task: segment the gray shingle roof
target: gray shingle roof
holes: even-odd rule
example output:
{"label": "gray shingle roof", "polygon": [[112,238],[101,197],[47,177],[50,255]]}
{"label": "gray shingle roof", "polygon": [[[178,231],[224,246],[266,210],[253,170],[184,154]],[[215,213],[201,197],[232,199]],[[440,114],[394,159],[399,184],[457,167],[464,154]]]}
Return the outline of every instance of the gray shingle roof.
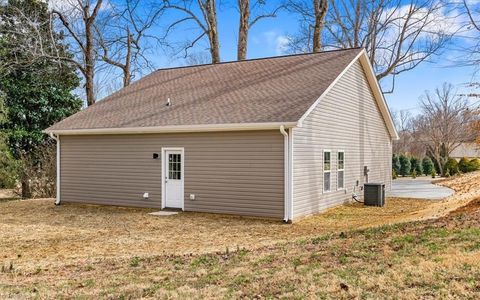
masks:
{"label": "gray shingle roof", "polygon": [[[47,131],[59,130],[151,127],[181,125],[198,125],[279,122],[296,122],[360,52],[361,48],[312,54],[295,55],[217,64],[175,68],[158,70],[113,94],[82,111],[50,127]],[[167,98],[171,99],[172,106],[166,106]]]}

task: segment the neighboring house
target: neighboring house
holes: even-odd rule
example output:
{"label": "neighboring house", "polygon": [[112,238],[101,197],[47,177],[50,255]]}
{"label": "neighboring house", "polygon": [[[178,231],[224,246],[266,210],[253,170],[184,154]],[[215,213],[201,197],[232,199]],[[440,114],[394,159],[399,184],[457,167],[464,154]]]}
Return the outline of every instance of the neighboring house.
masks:
{"label": "neighboring house", "polygon": [[471,159],[474,158],[480,158],[480,145],[472,141],[473,142],[465,142],[461,143],[458,147],[454,149],[450,155],[450,157],[459,160],[464,157]]}
{"label": "neighboring house", "polygon": [[[60,201],[158,208],[177,208],[188,211],[235,214],[278,218],[288,221],[319,212],[327,208],[351,201],[354,188],[361,196],[361,186],[365,181],[385,183],[388,190],[391,185],[391,166],[392,140],[398,138],[393,122],[365,51],[359,49],[298,55],[159,70],[45,130],[58,140],[58,174],[57,205]],[[365,168],[369,169],[368,175],[363,174]]]}

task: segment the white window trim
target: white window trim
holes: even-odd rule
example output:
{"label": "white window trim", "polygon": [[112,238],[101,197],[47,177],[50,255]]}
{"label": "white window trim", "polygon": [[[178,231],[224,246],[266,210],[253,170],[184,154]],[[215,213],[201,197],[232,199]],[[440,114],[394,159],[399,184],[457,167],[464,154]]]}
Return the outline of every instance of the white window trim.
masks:
{"label": "white window trim", "polygon": [[162,173],[161,182],[161,209],[165,209],[166,199],[165,179],[166,175],[166,152],[169,151],[181,151],[181,163],[182,193],[183,197],[182,206],[182,211],[184,211],[185,198],[184,187],[185,182],[184,163],[184,148],[182,147],[162,147],[161,150],[161,175]]}
{"label": "white window trim", "polygon": [[[322,180],[322,192],[325,193],[331,193],[332,191],[332,151],[328,149],[324,149],[322,153],[322,175],[323,173]],[[325,153],[328,152],[330,153],[330,170],[326,171],[325,168]],[[325,187],[325,173],[330,173],[330,185],[329,190],[326,190]]]}
{"label": "white window trim", "polygon": [[[338,150],[337,153],[337,162],[336,166],[337,172],[337,179],[336,186],[338,191],[344,190],[346,189],[345,178],[345,151],[343,150]],[[339,169],[338,167],[339,163],[338,158],[338,153],[343,153],[343,169]],[[338,185],[339,182],[338,177],[339,179],[338,175],[339,171],[343,171],[343,187],[340,188]]]}

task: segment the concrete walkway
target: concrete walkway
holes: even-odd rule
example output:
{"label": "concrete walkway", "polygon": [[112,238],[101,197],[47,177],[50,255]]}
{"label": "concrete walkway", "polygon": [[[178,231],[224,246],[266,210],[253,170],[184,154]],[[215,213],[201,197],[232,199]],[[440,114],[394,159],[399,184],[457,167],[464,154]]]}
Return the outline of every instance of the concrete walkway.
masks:
{"label": "concrete walkway", "polygon": [[446,187],[435,185],[431,183],[432,178],[428,177],[417,177],[416,179],[406,178],[400,178],[393,180],[392,189],[387,195],[389,197],[415,198],[426,199],[430,199],[437,200],[445,198],[453,194],[454,192],[453,190]]}

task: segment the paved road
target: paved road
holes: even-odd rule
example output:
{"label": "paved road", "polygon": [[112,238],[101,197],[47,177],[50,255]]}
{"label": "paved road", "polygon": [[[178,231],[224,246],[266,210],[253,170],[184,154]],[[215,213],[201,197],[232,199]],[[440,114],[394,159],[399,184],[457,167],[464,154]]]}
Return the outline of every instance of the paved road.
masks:
{"label": "paved road", "polygon": [[400,178],[393,180],[392,189],[386,196],[393,197],[414,198],[429,199],[433,199],[437,200],[445,198],[453,194],[454,192],[453,190],[448,188],[432,184],[431,182],[431,178],[427,177],[419,177],[415,179],[407,178]]}

